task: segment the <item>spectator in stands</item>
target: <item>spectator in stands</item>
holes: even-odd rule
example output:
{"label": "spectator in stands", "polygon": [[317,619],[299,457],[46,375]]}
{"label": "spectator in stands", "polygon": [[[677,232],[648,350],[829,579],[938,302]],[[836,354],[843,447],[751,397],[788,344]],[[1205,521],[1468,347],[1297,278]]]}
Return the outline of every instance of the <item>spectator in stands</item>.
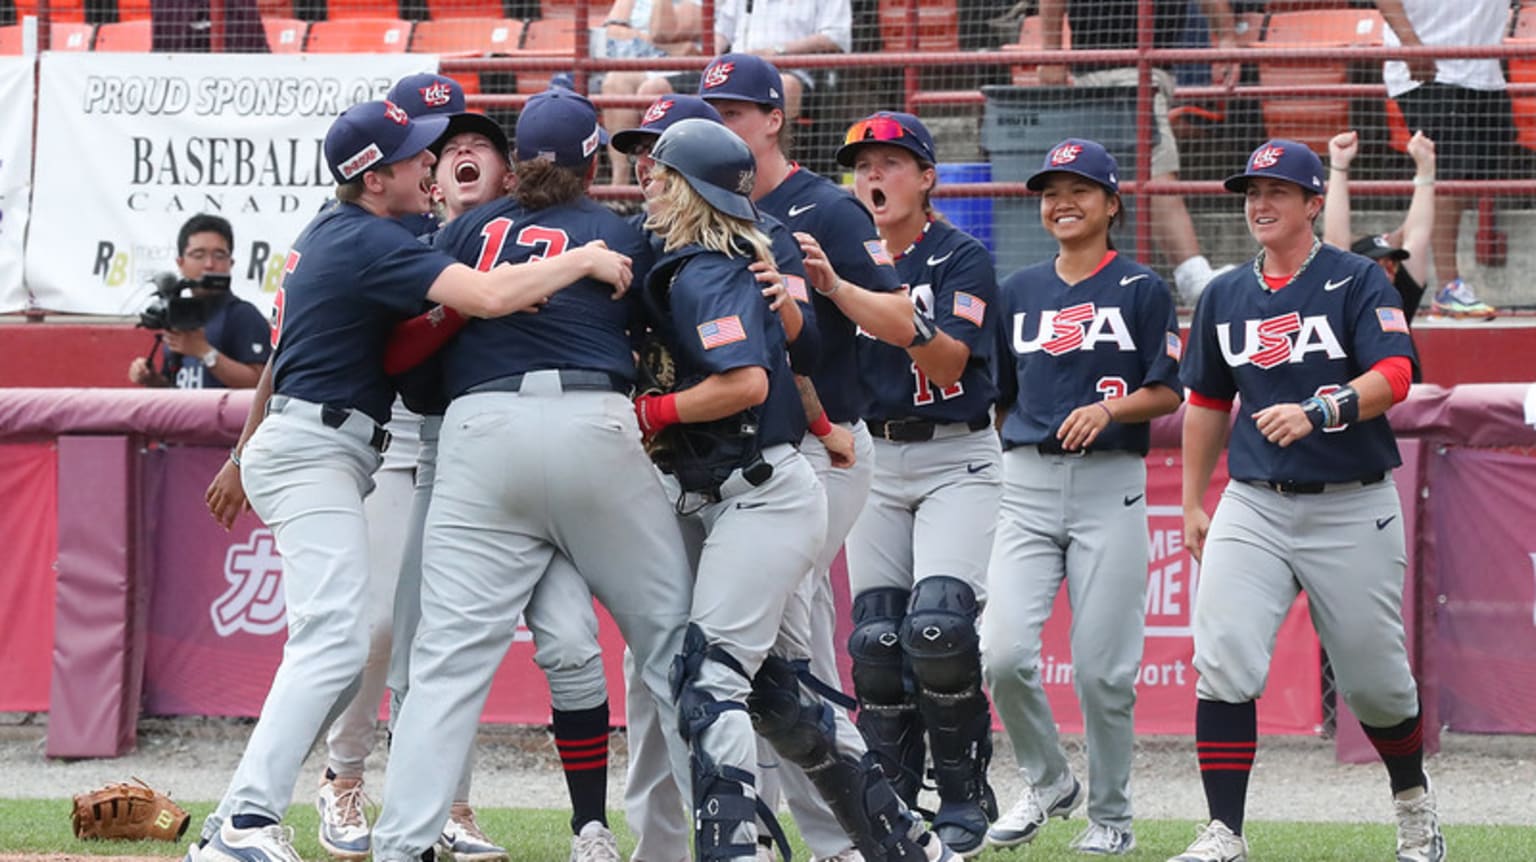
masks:
{"label": "spectator in stands", "polygon": [[152,50],[156,52],[195,52],[204,53],[214,50],[230,53],[269,53],[268,41],[255,0],[222,0],[221,33],[214,33],[209,0],[150,0]]}
{"label": "spectator in stands", "polygon": [[[184,223],[178,232],[176,262],[183,283],[192,282],[191,296],[203,302],[207,317],[203,327],[179,331],[170,329],[157,333],[157,346],[163,341],[163,357],[160,369],[155,369],[149,357],[137,357],[131,363],[127,375],[133,383],[147,387],[208,388],[254,388],[266,362],[271,329],[263,314],[254,305],[233,295],[227,280],[232,267],[233,234],[231,224],[220,216],[197,214]],[[205,275],[224,277],[211,279],[205,281]]]}
{"label": "spectator in stands", "polygon": [[[1393,61],[1385,63],[1382,78],[1410,128],[1424,131],[1436,142],[1443,179],[1499,179],[1513,161],[1515,134],[1510,100],[1499,59],[1442,59],[1420,58],[1409,62]],[[1376,0],[1388,27],[1383,37],[1387,46],[1479,46],[1501,44],[1510,12],[1509,0],[1469,0],[1453,3],[1442,0]],[[1437,194],[1434,218],[1433,256],[1436,276],[1442,286],[1433,295],[1431,314],[1492,319],[1497,311],[1477,298],[1472,288],[1462,279],[1457,258],[1461,220],[1469,201],[1461,195]]]}
{"label": "spectator in stands", "polygon": [[[1137,0],[1039,0],[1044,50],[1063,48],[1063,19],[1070,23],[1073,49],[1123,49],[1137,47]],[[1201,252],[1193,224],[1182,197],[1175,195],[1153,195],[1146,199],[1151,212],[1152,240],[1171,267],[1180,300],[1191,305],[1216,272]],[[1173,97],[1174,79],[1168,69],[1154,68],[1151,75],[1156,90],[1153,101],[1158,137],[1152,153],[1151,176],[1152,181],[1176,181],[1179,168],[1179,153],[1169,120],[1169,107]],[[1184,31],[1189,0],[1154,0],[1154,45],[1160,48],[1177,46]],[[1236,47],[1234,19],[1228,0],[1197,0],[1208,23],[1213,47],[1228,49]],[[1074,69],[1070,82],[1078,86],[1134,86],[1138,73],[1135,67],[1104,68],[1079,66]],[[1237,62],[1212,65],[1212,83],[1219,86],[1235,86],[1239,69]],[[1044,65],[1038,69],[1041,85],[1068,85],[1068,67]]]}
{"label": "spectator in stands", "polygon": [[1324,206],[1324,241],[1339,248],[1349,247],[1353,252],[1375,260],[1385,271],[1402,298],[1405,314],[1410,325],[1421,301],[1429,274],[1428,263],[1431,238],[1435,221],[1436,143],[1419,131],[1409,141],[1408,151],[1415,164],[1414,191],[1404,222],[1390,232],[1365,236],[1352,240],[1350,194],[1348,188],[1348,171],[1358,151],[1358,132],[1348,131],[1333,137],[1329,142],[1330,172]]}
{"label": "spectator in stands", "polygon": [[[692,0],[617,0],[604,23],[604,36],[600,46],[594,46],[594,55],[610,58],[633,58],[692,55],[699,53],[698,35],[701,25],[700,6]],[[677,91],[690,92],[696,85],[697,73],[621,72],[604,73],[597,85],[601,95],[660,95]],[[640,126],[641,112],[637,108],[605,108],[602,113],[603,126],[608,129],[626,129]],[[616,185],[628,183],[630,178],[629,155],[610,147],[611,181]]]}
{"label": "spectator in stands", "polygon": [[[772,60],[780,55],[849,52],[852,42],[852,0],[719,0],[715,6],[715,54],[748,53]],[[800,114],[805,91],[815,86],[810,70],[785,68],[782,72],[785,124],[792,123]],[[639,94],[655,97],[674,91],[664,78],[653,78],[639,88]],[[679,39],[698,39],[700,23],[694,23],[690,29],[687,22],[680,19],[678,29],[667,35]],[[662,38],[653,29],[652,38]]]}

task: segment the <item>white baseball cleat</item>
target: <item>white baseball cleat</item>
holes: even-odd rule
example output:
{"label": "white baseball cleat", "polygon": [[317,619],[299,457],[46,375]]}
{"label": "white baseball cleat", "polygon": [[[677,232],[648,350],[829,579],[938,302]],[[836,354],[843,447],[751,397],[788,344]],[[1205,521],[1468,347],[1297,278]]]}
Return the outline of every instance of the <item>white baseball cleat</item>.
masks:
{"label": "white baseball cleat", "polygon": [[849,848],[833,856],[817,858],[816,862],[865,862],[865,858],[856,848]]}
{"label": "white baseball cleat", "polygon": [[367,797],[363,794],[361,780],[336,780],[321,781],[315,804],[319,815],[318,832],[319,843],[328,855],[338,860],[365,860],[371,850],[370,831],[365,812]]}
{"label": "white baseball cleat", "polygon": [[1248,847],[1244,838],[1232,832],[1226,824],[1219,820],[1212,820],[1209,824],[1201,829],[1196,839],[1183,853],[1168,860],[1168,862],[1246,862]]}
{"label": "white baseball cleat", "polygon": [[444,826],[439,842],[447,847],[455,862],[509,862],[510,858],[507,849],[491,841],[479,827],[472,808],[468,804],[455,803],[451,809],[450,818]]}
{"label": "white baseball cleat", "polygon": [[1070,846],[1076,852],[1088,855],[1124,855],[1130,853],[1136,846],[1135,833],[1128,827],[1123,829],[1105,824],[1091,821],[1087,829],[1074,839]]}
{"label": "white baseball cleat", "polygon": [[573,837],[569,862],[622,862],[615,837],[612,832],[599,821],[593,820],[584,824],[578,834]]}
{"label": "white baseball cleat", "polygon": [[1435,797],[1426,780],[1423,796],[1409,800],[1393,799],[1397,822],[1397,840],[1396,859],[1400,862],[1442,862],[1446,858],[1445,843],[1438,821]]}
{"label": "white baseball cleat", "polygon": [[198,855],[201,862],[303,862],[293,845],[293,828],[278,824],[248,829],[237,829],[226,822]]}
{"label": "white baseball cleat", "polygon": [[1059,782],[1049,803],[1043,805],[1040,798],[1032,787],[1027,786],[1019,801],[990,827],[987,833],[987,843],[999,847],[1011,847],[1032,841],[1050,817],[1067,819],[1075,808],[1081,803],[1083,794],[1080,782],[1069,773],[1065,781]]}

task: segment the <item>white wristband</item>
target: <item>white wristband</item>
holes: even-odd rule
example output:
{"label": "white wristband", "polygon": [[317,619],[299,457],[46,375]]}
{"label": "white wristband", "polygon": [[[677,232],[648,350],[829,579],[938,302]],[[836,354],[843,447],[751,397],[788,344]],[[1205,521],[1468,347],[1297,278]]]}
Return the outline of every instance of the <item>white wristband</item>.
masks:
{"label": "white wristband", "polygon": [[1435,183],[1435,176],[1414,175],[1413,184],[1416,187],[1432,187]]}

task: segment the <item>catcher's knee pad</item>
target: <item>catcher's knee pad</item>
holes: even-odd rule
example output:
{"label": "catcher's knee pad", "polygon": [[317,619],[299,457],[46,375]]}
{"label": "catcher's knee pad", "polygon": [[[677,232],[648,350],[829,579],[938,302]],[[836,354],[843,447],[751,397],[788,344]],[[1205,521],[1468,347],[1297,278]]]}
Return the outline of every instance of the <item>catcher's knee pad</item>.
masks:
{"label": "catcher's knee pad", "polygon": [[910,661],[920,691],[957,693],[980,687],[979,637],[976,624],[979,610],[974,591],[965,581],[947,576],[931,576],[918,582],[912,591],[909,608],[901,627],[900,643]]}
{"label": "catcher's knee pad", "polygon": [[908,591],[892,588],[880,588],[861,592],[853,599],[852,612],[854,628],[848,642],[855,692],[862,704],[899,704],[908,699],[907,685],[904,679],[904,659],[900,636],[900,626],[906,612],[909,595]]}
{"label": "catcher's knee pad", "polygon": [[802,689],[798,672],[793,663],[776,656],[768,656],[753,679],[752,691],[748,699],[748,709],[755,731],[772,745],[779,755],[809,772],[825,765],[835,752],[835,735],[833,715],[827,703]]}
{"label": "catcher's knee pad", "polygon": [[681,653],[674,658],[669,675],[671,691],[679,713],[679,731],[682,739],[697,749],[696,741],[701,733],[716,721],[722,713],[735,710],[745,711],[746,705],[735,701],[719,701],[711,694],[698,686],[700,671],[707,660],[724,665],[750,681],[749,676],[738,662],[721,647],[708,642],[702,630],[695,624],[689,624]]}

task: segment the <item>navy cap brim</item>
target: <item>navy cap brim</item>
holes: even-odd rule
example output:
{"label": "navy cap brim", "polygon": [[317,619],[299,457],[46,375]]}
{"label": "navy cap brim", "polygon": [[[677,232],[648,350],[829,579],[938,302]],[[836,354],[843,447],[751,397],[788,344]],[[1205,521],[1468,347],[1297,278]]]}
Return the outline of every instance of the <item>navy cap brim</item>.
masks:
{"label": "navy cap brim", "polygon": [[1295,185],[1307,192],[1315,194],[1322,194],[1318,190],[1308,185],[1289,178],[1261,172],[1246,172],[1228,177],[1223,184],[1227,191],[1235,193],[1245,193],[1251,179],[1264,178],[1277,180]]}
{"label": "navy cap brim", "polygon": [[1119,194],[1118,190],[1106,184],[1098,177],[1087,172],[1066,167],[1054,167],[1049,169],[1037,171],[1026,180],[1026,188],[1031,191],[1038,192],[1043,190],[1050,176],[1056,174],[1070,174],[1089,180],[1114,194]]}
{"label": "navy cap brim", "polygon": [[747,196],[725,190],[701,181],[697,181],[681,171],[674,168],[673,173],[681,177],[702,197],[715,209],[727,215],[746,220],[755,222],[759,216],[757,209],[753,203]]}
{"label": "navy cap brim", "polygon": [[480,134],[492,141],[502,155],[510,160],[510,144],[509,139],[501,125],[485,115],[471,112],[450,115],[443,131],[430,147],[434,154],[439,154],[449,139],[459,134],[468,133]]}
{"label": "navy cap brim", "polygon": [[660,136],[660,132],[642,128],[633,128],[620,131],[612,135],[611,142],[613,147],[620,152],[632,156],[640,146],[646,143],[654,143]]}
{"label": "navy cap brim", "polygon": [[386,154],[383,160],[372,165],[369,169],[396,163],[414,156],[429,148],[442,134],[449,124],[449,117],[444,115],[428,115],[411,120],[411,129],[393,152]]}

